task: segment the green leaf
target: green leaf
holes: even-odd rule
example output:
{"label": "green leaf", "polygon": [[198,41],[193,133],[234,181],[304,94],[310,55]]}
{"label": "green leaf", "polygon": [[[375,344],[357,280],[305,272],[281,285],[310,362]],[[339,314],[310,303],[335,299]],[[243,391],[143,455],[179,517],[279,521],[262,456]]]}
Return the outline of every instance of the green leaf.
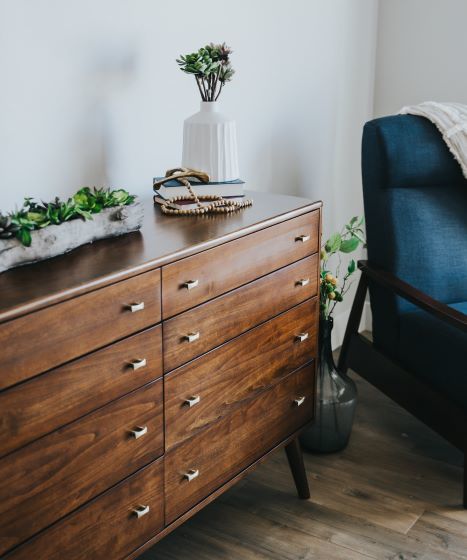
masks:
{"label": "green leaf", "polygon": [[114,190],[112,194],[117,204],[124,204],[126,200],[128,197],[128,192],[124,190],[120,189],[121,190]]}
{"label": "green leaf", "polygon": [[88,195],[84,193],[80,192],[73,196],[73,199],[75,203],[81,206],[84,206],[88,204]]}
{"label": "green leaf", "polygon": [[356,264],[354,260],[352,259],[348,265],[348,269],[347,270],[349,275],[354,273],[356,269]]}
{"label": "green leaf", "polygon": [[77,208],[75,212],[85,220],[93,220],[92,215],[89,211],[81,209],[82,208]]}
{"label": "green leaf", "polygon": [[339,250],[344,253],[349,253],[355,251],[358,247],[360,243],[359,239],[353,236],[349,239],[343,240],[341,244],[340,243],[340,248]]}
{"label": "green leaf", "polygon": [[19,229],[16,235],[20,241],[24,246],[28,247],[31,245],[32,239],[30,230],[26,228],[23,228]]}
{"label": "green leaf", "polygon": [[329,253],[334,253],[340,250],[340,249],[342,242],[342,238],[340,234],[338,233],[334,233],[328,240],[325,245],[325,250]]}

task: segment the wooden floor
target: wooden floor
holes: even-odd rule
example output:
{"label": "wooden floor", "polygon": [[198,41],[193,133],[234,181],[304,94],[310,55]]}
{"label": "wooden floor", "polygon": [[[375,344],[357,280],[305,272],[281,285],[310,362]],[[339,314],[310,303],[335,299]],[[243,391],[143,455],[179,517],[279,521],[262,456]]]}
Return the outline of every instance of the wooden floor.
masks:
{"label": "wooden floor", "polygon": [[436,435],[359,378],[355,377],[359,391],[359,404],[355,426],[349,447],[343,453],[325,456],[305,455],[312,495],[309,501],[298,501],[283,451],[277,454],[241,482],[143,555],[139,560],[231,560],[392,559],[397,560],[420,559],[426,560],[467,559],[467,512],[461,508],[461,472],[462,455]]}

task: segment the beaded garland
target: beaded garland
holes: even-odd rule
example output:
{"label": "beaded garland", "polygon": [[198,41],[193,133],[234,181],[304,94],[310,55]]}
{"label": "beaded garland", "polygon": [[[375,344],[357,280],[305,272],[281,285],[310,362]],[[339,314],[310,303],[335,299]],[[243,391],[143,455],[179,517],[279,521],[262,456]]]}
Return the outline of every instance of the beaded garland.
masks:
{"label": "beaded garland", "polygon": [[[240,201],[226,199],[219,195],[196,195],[191,186],[188,177],[194,177],[204,182],[209,182],[209,176],[203,172],[198,171],[185,168],[176,168],[178,169],[167,170],[165,178],[154,184],[154,190],[157,191],[157,187],[166,182],[175,179],[187,188],[189,194],[185,196],[181,195],[162,200],[157,195],[154,195],[154,201],[160,204],[161,210],[164,214],[179,215],[200,215],[210,213],[230,213],[251,206],[253,202],[250,198]],[[180,201],[197,203],[197,208],[184,209],[175,203]],[[200,204],[203,200],[212,204],[204,205]]]}

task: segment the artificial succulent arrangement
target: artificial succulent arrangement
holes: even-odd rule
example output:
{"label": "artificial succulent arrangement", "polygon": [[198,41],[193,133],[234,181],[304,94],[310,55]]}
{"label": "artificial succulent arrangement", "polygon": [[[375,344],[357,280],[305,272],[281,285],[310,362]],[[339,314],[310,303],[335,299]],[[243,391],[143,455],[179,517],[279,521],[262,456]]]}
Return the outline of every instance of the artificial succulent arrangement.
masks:
{"label": "artificial succulent arrangement", "polygon": [[230,58],[232,51],[225,43],[219,44],[211,43],[193,53],[182,55],[176,61],[182,71],[188,74],[194,75],[201,97],[204,102],[212,102],[217,100],[225,84],[231,80],[234,74],[234,71],[231,65]]}
{"label": "artificial succulent arrangement", "polygon": [[[341,279],[341,274],[344,264],[342,261],[342,254],[348,254],[353,252],[361,246],[366,247],[365,233],[363,227],[364,217],[353,217],[343,228],[341,232],[333,234],[324,244],[321,250],[320,297],[320,317],[325,320],[331,317],[337,303],[342,302],[352,283],[351,276],[356,272],[356,265],[355,260],[351,259],[347,264],[344,274]],[[330,270],[330,259],[337,261],[334,274]]]}
{"label": "artificial succulent arrangement", "polygon": [[16,238],[25,246],[30,247],[32,239],[31,232],[45,227],[52,224],[58,225],[67,221],[80,218],[84,220],[91,220],[93,214],[97,214],[106,208],[129,205],[134,202],[135,196],[131,195],[125,190],[121,189],[117,190],[84,187],[66,201],[61,201],[58,197],[52,202],[47,203],[43,202],[37,203],[31,198],[25,198],[22,208],[5,215],[0,213],[0,239]]}

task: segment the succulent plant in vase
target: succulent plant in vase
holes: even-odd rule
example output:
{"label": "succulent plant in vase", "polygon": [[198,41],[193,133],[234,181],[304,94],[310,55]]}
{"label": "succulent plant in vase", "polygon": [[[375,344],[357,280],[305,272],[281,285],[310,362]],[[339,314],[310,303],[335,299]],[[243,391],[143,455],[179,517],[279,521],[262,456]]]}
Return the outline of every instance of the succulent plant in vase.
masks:
{"label": "succulent plant in vase", "polygon": [[218,99],[226,83],[230,81],[234,74],[230,58],[233,50],[224,43],[218,44],[210,43],[194,52],[181,56],[176,60],[181,70],[185,73],[194,76],[201,98],[200,111],[184,121],[183,140],[182,167],[206,172],[209,176],[211,182],[229,182],[239,178],[238,158],[235,121],[224,115],[218,111]]}
{"label": "succulent plant in vase", "polygon": [[235,72],[231,66],[230,57],[232,50],[225,43],[219,44],[210,43],[197,51],[186,55],[181,55],[177,62],[181,70],[186,73],[194,76],[203,102],[213,102],[217,100],[225,84],[231,80]]}

